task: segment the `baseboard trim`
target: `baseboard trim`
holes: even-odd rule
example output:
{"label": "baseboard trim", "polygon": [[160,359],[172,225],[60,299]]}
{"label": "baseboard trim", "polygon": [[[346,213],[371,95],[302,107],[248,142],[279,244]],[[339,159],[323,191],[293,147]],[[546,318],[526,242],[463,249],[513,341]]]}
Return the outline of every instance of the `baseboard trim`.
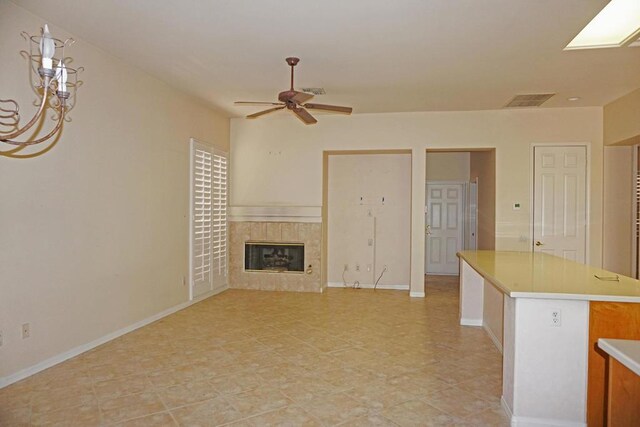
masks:
{"label": "baseboard trim", "polygon": [[500,401],[502,408],[505,412],[510,422],[511,427],[581,427],[585,427],[587,426],[586,422],[579,422],[563,420],[544,418],[518,417],[514,416],[512,411],[506,402],[503,395]]}
{"label": "baseboard trim", "polygon": [[49,358],[34,365],[4,377],[0,377],[0,389],[26,378],[83,353],[112,340],[147,325],[204,300],[228,289],[228,285],[204,294],[196,299],[179,304],[135,323],[103,336],[95,340]]}
{"label": "baseboard trim", "polygon": [[506,413],[507,417],[510,421],[511,424],[513,419],[513,414],[510,407],[509,406],[505,400],[503,395],[502,394],[500,401],[501,406],[505,413]]}
{"label": "baseboard trim", "polygon": [[465,326],[477,326],[482,327],[483,325],[483,320],[481,319],[474,319],[460,318],[460,325]]}
{"label": "baseboard trim", "polygon": [[502,355],[503,353],[503,347],[499,340],[495,335],[493,331],[489,328],[487,324],[483,322],[482,326],[485,331],[493,342],[495,346],[500,352]]}
{"label": "baseboard trim", "polygon": [[[397,284],[390,284],[384,285],[380,284],[375,288],[379,289],[396,290],[408,290],[410,289],[409,285]],[[328,282],[326,286],[333,288],[343,288],[345,287],[343,282]],[[373,289],[375,284],[363,284],[359,284],[359,288],[368,289]],[[351,284],[348,284],[347,288],[351,287]]]}
{"label": "baseboard trim", "polygon": [[511,426],[514,427],[585,427],[588,425],[584,422],[576,422],[563,420],[542,418],[537,418],[521,417],[511,416]]}
{"label": "baseboard trim", "polygon": [[424,298],[425,296],[425,292],[423,291],[410,291],[410,297],[415,298]]}

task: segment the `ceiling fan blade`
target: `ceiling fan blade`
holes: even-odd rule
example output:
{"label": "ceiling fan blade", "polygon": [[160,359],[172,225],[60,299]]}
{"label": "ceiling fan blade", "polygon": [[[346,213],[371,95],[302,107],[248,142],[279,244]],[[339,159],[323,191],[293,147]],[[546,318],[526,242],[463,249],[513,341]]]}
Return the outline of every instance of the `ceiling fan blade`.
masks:
{"label": "ceiling fan blade", "polygon": [[301,104],[309,100],[315,96],[312,94],[307,93],[303,92],[297,92],[296,95],[290,99],[298,104]]}
{"label": "ceiling fan blade", "polygon": [[262,105],[284,105],[284,103],[276,102],[268,102],[248,101],[237,101],[233,103],[236,105],[247,105],[251,106]]}
{"label": "ceiling fan blade", "polygon": [[353,109],[349,107],[330,105],[310,103],[304,104],[305,108],[329,111],[346,114],[351,114]]}
{"label": "ceiling fan blade", "polygon": [[246,117],[251,119],[259,117],[263,115],[271,113],[285,108],[284,106],[280,106],[278,107],[277,107],[265,110],[246,116]]}
{"label": "ceiling fan blade", "polygon": [[305,110],[305,109],[297,107],[299,108],[291,108],[290,110],[302,121],[307,125],[317,123],[317,120],[309,113]]}

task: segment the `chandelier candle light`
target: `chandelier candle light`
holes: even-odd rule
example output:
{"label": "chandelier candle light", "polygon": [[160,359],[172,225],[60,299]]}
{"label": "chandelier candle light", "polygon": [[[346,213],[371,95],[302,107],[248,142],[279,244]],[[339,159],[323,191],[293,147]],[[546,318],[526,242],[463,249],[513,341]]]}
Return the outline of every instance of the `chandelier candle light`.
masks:
{"label": "chandelier candle light", "polygon": [[[74,107],[76,88],[81,84],[77,80],[78,73],[84,71],[82,67],[76,69],[67,66],[71,59],[64,56],[64,48],[71,45],[76,41],[70,38],[63,41],[52,37],[48,25],[44,25],[39,36],[32,36],[24,32],[20,34],[29,42],[30,49],[28,53],[31,87],[38,96],[36,103],[39,107],[35,114],[28,123],[20,128],[20,110],[18,102],[13,99],[0,99],[0,142],[22,147],[41,143],[50,139],[59,133],[65,120],[70,121],[68,113]],[[53,129],[47,134],[43,136],[34,135],[23,141],[18,141],[14,139],[22,135],[38,123],[45,113],[47,106],[55,111],[54,119],[56,123]]]}

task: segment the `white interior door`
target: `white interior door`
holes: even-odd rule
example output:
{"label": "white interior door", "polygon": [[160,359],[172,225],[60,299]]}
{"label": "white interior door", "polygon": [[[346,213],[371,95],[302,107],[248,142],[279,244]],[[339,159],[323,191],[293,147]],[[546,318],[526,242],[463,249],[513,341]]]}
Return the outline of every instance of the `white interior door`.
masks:
{"label": "white interior door", "polygon": [[535,146],[534,151],[534,216],[533,247],[534,251],[543,252],[584,263],[586,259],[586,226],[587,214],[586,191],[586,146]]}
{"label": "white interior door", "polygon": [[459,264],[456,253],[461,250],[464,239],[463,226],[463,203],[464,197],[462,184],[426,183],[426,205],[425,214],[426,233],[425,264],[427,274],[458,275]]}

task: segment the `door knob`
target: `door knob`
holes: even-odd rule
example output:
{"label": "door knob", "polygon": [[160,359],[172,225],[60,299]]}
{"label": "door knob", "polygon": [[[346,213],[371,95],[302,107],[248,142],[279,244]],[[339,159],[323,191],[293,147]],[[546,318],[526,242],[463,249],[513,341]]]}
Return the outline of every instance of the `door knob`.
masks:
{"label": "door knob", "polygon": [[536,241],[535,244],[537,246],[541,246],[544,244],[539,241]]}
{"label": "door knob", "polygon": [[430,235],[431,234],[430,225],[426,225],[425,227],[425,231],[427,235]]}

